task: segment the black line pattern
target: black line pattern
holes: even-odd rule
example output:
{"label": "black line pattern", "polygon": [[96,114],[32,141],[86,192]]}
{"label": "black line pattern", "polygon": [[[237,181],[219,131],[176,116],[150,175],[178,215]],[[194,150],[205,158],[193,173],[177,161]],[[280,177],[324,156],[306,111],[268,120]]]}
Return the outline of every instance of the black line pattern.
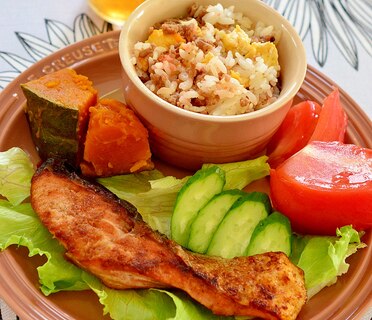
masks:
{"label": "black line pattern", "polygon": [[[358,48],[362,48],[372,57],[372,29],[370,21],[372,14],[372,0],[263,0],[274,8],[290,21],[303,39],[310,36],[313,56],[320,67],[324,67],[329,57],[329,41],[332,41],[345,59],[355,70],[359,70]],[[0,89],[2,89],[17,76],[37,61],[50,54],[56,50],[78,41],[85,39],[94,35],[112,30],[112,25],[105,21],[100,29],[87,14],[83,13],[76,17],[72,27],[55,20],[45,19],[45,25],[48,37],[47,41],[24,32],[15,32],[16,36],[28,55],[28,59],[8,52],[0,51],[0,57],[13,69],[0,71]]]}
{"label": "black line pattern", "polygon": [[20,318],[6,305],[4,301],[0,299],[0,320],[20,320]]}
{"label": "black line pattern", "polygon": [[347,62],[357,71],[359,67],[358,48],[360,46],[370,55],[372,55],[372,29],[371,25],[372,9],[372,0],[300,0],[263,0],[278,11],[292,23],[303,39],[307,36],[309,31],[311,39],[312,51],[315,59],[320,66],[324,66],[327,62],[329,51],[329,37]]}
{"label": "black line pattern", "polygon": [[[263,0],[274,8],[290,21],[303,39],[310,36],[313,56],[320,67],[324,67],[329,57],[329,41],[332,41],[345,59],[355,70],[359,70],[358,48],[362,48],[372,57],[372,28],[369,20],[372,15],[372,0]],[[112,30],[112,25],[106,22],[99,28],[86,13],[82,13],[76,17],[72,27],[55,20],[45,19],[45,25],[48,37],[47,41],[24,32],[14,32],[28,55],[28,59],[8,52],[0,51],[0,57],[13,69],[0,71],[0,89],[2,89],[17,76],[37,61],[52,53],[58,49],[100,33]]]}
{"label": "black line pattern", "polygon": [[80,41],[98,34],[113,30],[112,25],[107,22],[103,22],[101,27],[98,27],[88,15],[84,13],[80,14],[74,19],[73,26],[71,27],[59,21],[49,19],[45,19],[45,26],[48,37],[47,41],[28,33],[16,31],[15,33],[16,37],[26,51],[28,58],[24,58],[18,55],[8,52],[0,51],[0,57],[13,69],[9,70],[0,70],[0,90],[2,89],[21,73],[31,66],[35,62],[43,58],[57,50],[75,42]]}

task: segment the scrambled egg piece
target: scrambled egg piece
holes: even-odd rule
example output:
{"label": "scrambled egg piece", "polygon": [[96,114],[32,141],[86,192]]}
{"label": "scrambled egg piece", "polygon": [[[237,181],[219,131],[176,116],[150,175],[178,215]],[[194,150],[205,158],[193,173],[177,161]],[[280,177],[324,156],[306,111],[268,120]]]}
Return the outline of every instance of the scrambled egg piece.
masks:
{"label": "scrambled egg piece", "polygon": [[162,29],[155,29],[149,36],[146,42],[154,44],[154,45],[163,47],[168,48],[172,45],[175,45],[179,43],[184,43],[186,42],[184,38],[179,34],[178,33],[168,34],[164,34]]}
{"label": "scrambled egg piece", "polygon": [[210,52],[208,52],[204,57],[202,61],[202,63],[207,63],[215,56]]}
{"label": "scrambled egg piece", "polygon": [[219,31],[218,34],[226,50],[226,51],[230,51],[235,54],[237,52],[244,56],[253,60],[257,57],[262,57],[266,65],[270,67],[271,66],[279,70],[278,53],[277,49],[274,43],[270,42],[251,42],[251,40],[247,33],[237,24],[235,28],[232,32],[228,33],[223,30]]}
{"label": "scrambled egg piece", "polygon": [[203,33],[201,28],[198,26],[196,28],[196,33],[197,37],[203,37]]}
{"label": "scrambled egg piece", "polygon": [[246,77],[241,76],[241,74],[240,73],[233,70],[230,71],[230,76],[235,79],[239,81],[239,83],[245,87],[246,88],[248,88],[250,83],[250,79]]}
{"label": "scrambled egg piece", "polygon": [[278,52],[276,47],[274,43],[270,42],[260,43],[262,42],[255,42],[251,44],[251,49],[245,56],[246,58],[250,58],[253,60],[257,57],[262,57],[265,63],[268,67],[275,67],[278,71],[279,67],[278,56]]}
{"label": "scrambled egg piece", "polygon": [[217,34],[222,42],[227,52],[228,51],[232,51],[233,53],[238,52],[244,56],[245,55],[249,52],[251,44],[251,40],[246,32],[244,32],[238,24],[235,28],[232,32],[228,33],[227,34],[225,30],[221,30],[217,32]]}

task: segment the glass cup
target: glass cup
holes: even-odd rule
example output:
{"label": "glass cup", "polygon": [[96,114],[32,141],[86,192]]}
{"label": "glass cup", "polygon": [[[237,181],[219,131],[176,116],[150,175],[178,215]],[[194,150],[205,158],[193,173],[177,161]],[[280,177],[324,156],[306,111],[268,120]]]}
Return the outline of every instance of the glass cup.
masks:
{"label": "glass cup", "polygon": [[130,14],[139,4],[143,2],[143,0],[88,0],[90,7],[101,17],[105,20],[115,25],[122,26]]}

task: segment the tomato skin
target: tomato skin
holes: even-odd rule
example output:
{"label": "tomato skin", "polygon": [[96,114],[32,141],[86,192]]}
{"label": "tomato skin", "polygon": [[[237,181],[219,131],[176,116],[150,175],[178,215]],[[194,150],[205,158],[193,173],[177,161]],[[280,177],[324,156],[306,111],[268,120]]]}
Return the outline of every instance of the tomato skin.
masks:
{"label": "tomato skin", "polygon": [[344,142],[345,135],[347,124],[347,116],[341,104],[340,99],[338,88],[334,90],[331,94],[327,96],[323,102],[322,111],[321,111],[317,125],[309,141],[335,141]]}
{"label": "tomato skin", "polygon": [[311,101],[303,101],[291,107],[281,125],[270,141],[267,147],[267,154],[269,157],[268,162],[271,168],[275,168],[285,160],[295,153],[303,148],[308,142],[313,133],[318,121],[319,115],[321,112],[322,108],[318,103]]}
{"label": "tomato skin", "polygon": [[372,227],[372,150],[338,142],[322,142],[314,141],[286,161],[276,169],[271,169],[270,176],[270,192],[274,209],[284,214],[290,219],[293,230],[299,233],[306,234],[334,235],[337,228],[350,224],[358,230],[364,230]]}
{"label": "tomato skin", "polygon": [[304,101],[292,107],[289,111],[282,124],[270,141],[267,147],[268,162],[272,168],[276,168],[281,163],[300,150],[308,143],[312,141],[335,141],[344,142],[347,125],[347,116],[341,105],[339,93],[337,88],[324,99],[322,108],[316,102],[310,101]]}

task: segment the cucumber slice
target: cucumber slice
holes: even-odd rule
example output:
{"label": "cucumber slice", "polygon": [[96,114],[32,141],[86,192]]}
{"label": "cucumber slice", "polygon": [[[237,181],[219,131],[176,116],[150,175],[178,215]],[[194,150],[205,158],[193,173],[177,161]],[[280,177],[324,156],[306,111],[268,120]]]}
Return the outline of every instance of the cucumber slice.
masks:
{"label": "cucumber slice", "polygon": [[208,255],[220,256],[226,258],[231,258],[244,255],[250,241],[252,233],[259,222],[268,216],[271,211],[271,206],[269,198],[265,193],[256,192],[252,192],[241,198],[236,201],[226,215],[217,229],[207,250]]}
{"label": "cucumber slice", "polygon": [[268,252],[275,252],[279,251],[284,252],[288,257],[291,253],[291,246],[292,234],[291,227],[289,219],[285,216],[278,212],[274,212],[259,223],[255,229],[252,235],[251,240],[247,249],[246,255],[253,255]]}
{"label": "cucumber slice", "polygon": [[247,193],[240,190],[235,189],[231,190],[227,190],[220,193],[213,197],[199,212],[190,229],[190,235],[187,247],[194,252],[205,253],[216,230],[228,211],[237,199],[238,199]]}
{"label": "cucumber slice", "polygon": [[222,191],[225,184],[225,172],[216,166],[215,166],[197,171],[186,183],[180,190],[176,199],[175,205],[171,220],[171,238],[181,245],[186,247],[189,239],[190,227],[201,208],[205,206],[210,200],[214,196]]}

